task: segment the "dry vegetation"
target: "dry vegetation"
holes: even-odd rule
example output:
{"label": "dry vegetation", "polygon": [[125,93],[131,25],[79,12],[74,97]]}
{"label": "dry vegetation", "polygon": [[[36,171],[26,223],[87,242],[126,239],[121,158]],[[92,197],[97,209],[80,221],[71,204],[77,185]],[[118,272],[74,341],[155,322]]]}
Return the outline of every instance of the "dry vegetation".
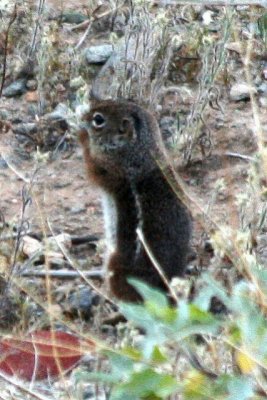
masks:
{"label": "dry vegetation", "polygon": [[[3,338],[21,338],[23,349],[28,333],[39,331],[64,331],[85,342],[80,353],[87,355],[70,374],[63,372],[55,379],[36,380],[36,369],[30,381],[20,379],[18,369],[11,377],[4,374],[0,358],[0,399],[111,399],[115,400],[162,399],[267,399],[267,274],[266,201],[267,179],[267,10],[259,5],[222,6],[218,5],[184,5],[171,1],[40,1],[0,1],[0,243],[0,348],[3,353]],[[135,282],[145,299],[144,305],[121,305],[121,310],[129,322],[117,322],[113,316],[118,306],[109,298],[102,280],[103,228],[97,193],[86,181],[81,152],[75,136],[81,115],[90,104],[88,94],[90,90],[102,98],[128,97],[151,109],[157,116],[168,151],[167,161],[175,172],[174,188],[191,210],[194,220],[193,252],[185,279],[171,282],[177,297],[178,308],[170,308],[165,297]]]}

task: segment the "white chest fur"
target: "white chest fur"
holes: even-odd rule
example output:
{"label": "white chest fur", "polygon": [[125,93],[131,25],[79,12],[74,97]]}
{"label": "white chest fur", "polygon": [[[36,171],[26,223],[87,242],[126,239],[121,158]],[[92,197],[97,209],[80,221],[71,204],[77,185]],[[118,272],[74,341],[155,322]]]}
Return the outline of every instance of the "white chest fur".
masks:
{"label": "white chest fur", "polygon": [[113,252],[114,252],[117,246],[117,211],[115,202],[112,196],[104,192],[103,194],[102,192],[102,206],[104,218],[105,234],[106,245],[107,251],[107,257]]}

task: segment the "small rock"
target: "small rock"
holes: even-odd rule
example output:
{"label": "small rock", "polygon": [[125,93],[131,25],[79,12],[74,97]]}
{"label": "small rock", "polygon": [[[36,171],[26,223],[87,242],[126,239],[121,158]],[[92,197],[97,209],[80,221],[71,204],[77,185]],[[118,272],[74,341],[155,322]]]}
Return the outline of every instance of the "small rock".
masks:
{"label": "small rock", "polygon": [[8,111],[9,110],[4,109],[0,109],[0,117],[2,120],[6,120],[9,119],[9,115],[10,115]]}
{"label": "small rock", "polygon": [[113,52],[113,46],[110,44],[104,44],[102,45],[92,46],[86,49],[85,50],[84,54],[88,64],[104,64],[111,55]]}
{"label": "small rock", "polygon": [[264,82],[260,84],[258,88],[258,92],[261,93],[267,94],[267,83],[265,82]]}
{"label": "small rock", "polygon": [[76,12],[64,12],[61,17],[62,22],[73,24],[79,24],[83,22],[88,19],[88,17],[80,13]]}
{"label": "small rock", "polygon": [[27,90],[26,85],[27,80],[24,78],[20,79],[19,79],[13,82],[3,90],[3,96],[8,97],[12,97],[24,94],[26,91]]}
{"label": "small rock", "polygon": [[3,121],[0,117],[0,133],[4,133],[8,132],[11,128],[12,126],[7,120],[3,119]]}
{"label": "small rock", "polygon": [[30,257],[35,253],[42,251],[43,247],[42,243],[36,239],[27,235],[25,235],[22,239],[22,251],[26,256]]}
{"label": "small rock", "polygon": [[14,127],[13,125],[13,131],[15,134],[26,135],[31,135],[35,133],[37,133],[37,127],[36,123],[22,123],[18,124]]}
{"label": "small rock", "polygon": [[60,93],[62,93],[66,92],[66,88],[63,84],[59,83],[58,83],[55,88],[56,88],[56,91]]}
{"label": "small rock", "polygon": [[203,25],[209,25],[213,22],[214,18],[213,19],[214,15],[214,12],[210,10],[206,10],[202,15]]}
{"label": "small rock", "polygon": [[26,93],[24,97],[25,100],[29,103],[35,103],[37,102],[39,98],[38,92],[37,90],[35,91],[31,91]]}
{"label": "small rock", "polygon": [[5,160],[0,156],[0,169],[4,169],[8,168],[8,166]]}
{"label": "small rock", "polygon": [[237,83],[232,86],[230,92],[230,99],[233,101],[237,101],[250,99],[250,93],[254,94],[258,92],[257,91],[256,88],[251,86],[246,83]]}
{"label": "small rock", "polygon": [[267,97],[263,97],[263,96],[259,98],[259,102],[261,106],[267,108]]}
{"label": "small rock", "polygon": [[33,91],[37,89],[38,84],[36,80],[34,79],[29,79],[26,84],[26,86],[28,90],[32,90]]}
{"label": "small rock", "polygon": [[176,132],[175,123],[177,123],[173,117],[169,116],[164,116],[160,121],[159,125],[161,130],[162,136],[164,139],[168,139],[170,137],[174,136]]}
{"label": "small rock", "polygon": [[97,294],[89,288],[85,287],[81,289],[78,288],[78,290],[71,294],[68,300],[68,306],[69,306],[67,311],[73,315],[82,315],[84,319],[89,319],[92,315],[92,306],[94,306],[98,304],[100,299],[98,294]]}
{"label": "small rock", "polygon": [[242,46],[240,42],[231,42],[227,44],[226,43],[225,47],[227,50],[237,52],[235,53],[242,54]]}
{"label": "small rock", "polygon": [[74,90],[76,90],[80,88],[81,87],[85,86],[86,84],[85,80],[80,76],[79,76],[75,78],[70,81],[70,88]]}

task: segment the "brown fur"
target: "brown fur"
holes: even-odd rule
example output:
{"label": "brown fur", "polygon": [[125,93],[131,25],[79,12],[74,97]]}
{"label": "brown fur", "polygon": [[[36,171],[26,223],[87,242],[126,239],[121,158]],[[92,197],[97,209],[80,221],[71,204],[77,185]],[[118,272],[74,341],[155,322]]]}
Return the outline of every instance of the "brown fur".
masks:
{"label": "brown fur", "polygon": [[101,101],[95,103],[93,109],[83,117],[84,125],[80,133],[80,141],[83,147],[86,167],[90,181],[97,186],[112,199],[116,212],[114,217],[115,229],[114,235],[115,247],[108,256],[107,264],[109,284],[112,292],[117,298],[128,301],[139,301],[140,297],[134,289],[127,281],[128,277],[135,277],[155,287],[166,290],[164,283],[151,262],[136,234],[136,228],[141,229],[150,249],[160,265],[167,278],[170,279],[174,276],[182,276],[185,269],[191,230],[191,224],[188,212],[172,190],[155,160],[159,151],[161,144],[160,134],[157,122],[153,115],[135,104],[127,101]]}

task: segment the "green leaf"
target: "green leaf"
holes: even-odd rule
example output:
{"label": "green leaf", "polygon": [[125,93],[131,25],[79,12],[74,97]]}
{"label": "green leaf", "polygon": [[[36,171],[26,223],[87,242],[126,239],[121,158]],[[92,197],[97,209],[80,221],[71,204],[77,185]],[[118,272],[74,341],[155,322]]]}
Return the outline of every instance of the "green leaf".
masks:
{"label": "green leaf", "polygon": [[176,321],[177,317],[177,309],[174,308],[169,306],[157,306],[156,304],[149,301],[145,301],[145,307],[151,315],[157,319],[158,319],[167,324],[172,324]]}
{"label": "green leaf", "polygon": [[135,361],[141,361],[142,359],[142,353],[137,349],[132,347],[126,346],[121,351],[122,354],[126,356]]}
{"label": "green leaf", "polygon": [[77,381],[92,382],[99,382],[109,384],[116,384],[118,381],[118,377],[110,373],[94,372],[88,372],[83,371],[81,372],[75,373],[75,378]]}
{"label": "green leaf", "polygon": [[229,338],[231,338],[231,343],[232,341],[235,345],[236,344],[240,343],[241,339],[242,338],[240,329],[235,325],[231,325],[229,331]]}
{"label": "green leaf", "polygon": [[242,281],[235,286],[233,295],[232,297],[233,309],[235,317],[235,323],[240,332],[240,336],[243,343],[244,348],[248,347],[248,353],[252,354],[256,357],[262,358],[267,355],[267,321],[266,317],[255,302],[254,296],[253,288],[251,294],[251,285],[244,281]]}
{"label": "green leaf", "polygon": [[207,310],[209,309],[211,298],[215,296],[230,310],[231,310],[231,305],[232,307],[231,301],[227,293],[225,288],[217,281],[215,281],[211,275],[207,273],[204,273],[202,277],[201,281],[203,281],[204,287],[200,292],[194,301],[194,305],[195,303],[200,309],[208,311]]}
{"label": "green leaf", "polygon": [[129,376],[128,375],[132,373],[134,365],[134,361],[130,358],[114,351],[104,350],[103,354],[107,355],[110,361],[111,369],[112,367],[111,375],[117,379],[117,381],[120,380],[125,379]]}
{"label": "green leaf", "polygon": [[128,281],[140,294],[143,298],[144,300],[149,302],[159,307],[167,307],[169,304],[166,295],[165,295],[160,291],[156,289],[152,288],[143,282],[133,278],[129,278]]}
{"label": "green leaf", "polygon": [[190,336],[197,334],[215,334],[220,326],[220,322],[210,313],[201,309],[195,304],[187,304],[183,301],[181,301],[179,306],[179,310],[178,317],[175,323],[175,329],[173,332],[173,340],[180,341]]}
{"label": "green leaf", "polygon": [[148,311],[145,307],[144,305],[139,305],[127,303],[124,303],[120,304],[120,309],[124,316],[129,320],[133,322],[136,326],[141,327],[148,331],[152,328],[153,328],[156,322],[155,320]]}
{"label": "green leaf", "polygon": [[189,304],[190,314],[190,320],[193,322],[197,322],[205,324],[211,324],[218,321],[216,319],[210,312],[201,310],[197,305],[193,304],[191,304],[190,306]]}
{"label": "green leaf", "polygon": [[207,399],[208,397],[208,379],[201,373],[197,371],[192,371],[188,376],[186,380],[183,382],[184,386],[183,394],[185,399],[186,400],[198,400]]}
{"label": "green leaf", "polygon": [[169,396],[177,390],[179,386],[176,380],[171,376],[167,374],[162,373],[162,374],[156,372],[152,369],[147,369],[133,373],[129,378],[128,382],[120,384],[112,392],[111,400],[138,399],[163,399]]}
{"label": "green leaf", "polygon": [[240,400],[244,400],[251,399],[254,393],[252,387],[252,383],[250,379],[246,376],[243,376],[239,377],[231,377],[231,378],[228,384],[229,395],[226,400],[236,400],[236,399]]}
{"label": "green leaf", "polygon": [[152,353],[151,357],[151,361],[156,363],[158,364],[167,362],[168,360],[164,354],[162,353],[161,349],[157,346],[155,346]]}

